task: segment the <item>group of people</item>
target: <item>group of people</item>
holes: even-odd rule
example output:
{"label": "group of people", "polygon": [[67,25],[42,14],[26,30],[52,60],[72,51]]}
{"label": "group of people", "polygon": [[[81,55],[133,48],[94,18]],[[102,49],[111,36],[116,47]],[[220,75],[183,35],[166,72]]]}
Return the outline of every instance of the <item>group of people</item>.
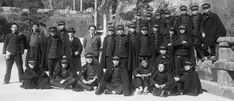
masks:
{"label": "group of people", "polygon": [[[17,23],[11,24],[11,33],[6,35],[2,54],[6,54],[6,63],[7,67],[4,82],[8,85],[10,78],[12,66],[15,61],[19,71],[19,79],[22,83],[21,87],[27,89],[50,89],[52,86],[67,89],[71,89],[78,92],[86,90],[91,91],[95,90],[95,94],[99,95],[103,93],[108,94],[122,94],[125,96],[130,96],[135,92],[141,95],[151,93],[156,96],[184,95],[192,95],[196,96],[202,93],[202,89],[199,77],[195,70],[196,62],[196,58],[203,60],[210,56],[215,56],[215,46],[217,38],[225,35],[226,31],[218,16],[210,11],[210,4],[206,3],[202,5],[204,12],[203,14],[198,13],[199,7],[195,5],[191,7],[192,15],[187,14],[187,6],[180,6],[181,15],[177,17],[172,16],[169,10],[160,13],[156,12],[154,17],[152,13],[147,13],[143,18],[140,12],[136,13],[136,18],[131,24],[127,25],[108,26],[107,34],[102,44],[100,35],[96,34],[96,26],[92,25],[88,27],[89,33],[83,38],[83,45],[78,37],[73,36],[76,32],[74,28],[65,29],[65,22],[61,21],[58,22],[58,27],[49,27],[49,37],[46,37],[39,29],[39,24],[36,23],[32,24],[31,36],[27,37],[17,32]],[[23,70],[22,54],[24,53],[24,49],[28,49],[25,62],[26,70]],[[85,58],[85,64],[81,67],[81,55],[83,51]],[[44,71],[49,71],[49,75]],[[126,27],[129,29],[126,31]]]}

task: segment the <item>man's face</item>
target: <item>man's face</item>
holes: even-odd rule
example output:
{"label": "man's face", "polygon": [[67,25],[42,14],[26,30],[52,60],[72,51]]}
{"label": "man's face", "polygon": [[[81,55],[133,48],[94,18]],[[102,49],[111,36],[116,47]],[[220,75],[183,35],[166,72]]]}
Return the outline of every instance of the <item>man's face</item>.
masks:
{"label": "man's face", "polygon": [[185,71],[189,71],[191,68],[191,66],[189,65],[185,65],[184,67]]}
{"label": "man's face", "polygon": [[90,34],[94,34],[96,31],[97,30],[93,27],[89,27],[91,28],[89,30]]}
{"label": "man's face", "polygon": [[64,29],[65,27],[65,25],[59,25],[58,28],[60,30]]}
{"label": "man's face", "polygon": [[210,8],[207,8],[203,9],[204,13],[208,13],[210,10]]}
{"label": "man's face", "polygon": [[119,35],[124,34],[124,31],[122,30],[117,30],[117,32]]}
{"label": "man's face", "polygon": [[165,55],[167,51],[166,50],[162,50],[161,48],[160,53],[163,55]]}
{"label": "man's face", "polygon": [[29,64],[30,69],[34,69],[35,67],[35,65],[33,64]]}
{"label": "man's face", "polygon": [[165,67],[163,64],[159,64],[158,66],[158,70],[159,72],[163,72]]}
{"label": "man's face", "polygon": [[65,63],[60,64],[62,65],[62,68],[66,68],[67,66],[67,64]]}
{"label": "man's face", "polygon": [[114,33],[114,31],[113,30],[109,30],[108,33],[109,35],[113,35]]}
{"label": "man's face", "polygon": [[193,10],[192,13],[194,15],[198,14],[198,10]]}
{"label": "man's face", "polygon": [[136,16],[137,19],[141,19],[141,16]]}
{"label": "man's face", "polygon": [[158,31],[158,28],[153,28],[153,31],[156,32]]}
{"label": "man's face", "polygon": [[181,14],[187,14],[187,10],[183,10],[182,9]]}
{"label": "man's face", "polygon": [[115,66],[119,65],[119,61],[117,60],[113,60],[113,62],[114,66]]}
{"label": "man's face", "polygon": [[145,35],[147,34],[147,30],[141,30],[141,32],[144,36]]}
{"label": "man's face", "polygon": [[11,27],[11,31],[14,32],[16,32],[18,28],[18,26],[16,25],[12,25]]}
{"label": "man's face", "polygon": [[162,16],[158,15],[154,17],[157,19],[160,19],[161,17]]}
{"label": "man's face", "polygon": [[165,17],[168,18],[170,17],[170,14],[165,14]]}
{"label": "man's face", "polygon": [[131,32],[135,32],[136,29],[134,28],[130,28],[129,31]]}
{"label": "man's face", "polygon": [[174,31],[169,31],[170,36],[173,36],[174,35]]}
{"label": "man's face", "polygon": [[50,32],[51,37],[52,36],[55,36],[56,34],[56,32],[52,32],[54,31]]}
{"label": "man's face", "polygon": [[86,58],[86,62],[90,64],[91,62],[92,64],[93,59],[91,58]]}
{"label": "man's face", "polygon": [[150,20],[152,18],[150,17],[146,17],[147,20]]}
{"label": "man's face", "polygon": [[148,68],[148,64],[147,61],[143,60],[141,63],[142,67],[144,68]]}
{"label": "man's face", "polygon": [[32,28],[32,29],[35,33],[39,28],[37,25],[33,25]]}
{"label": "man's face", "polygon": [[72,32],[68,32],[68,36],[71,37],[75,36],[74,35],[74,33]]}
{"label": "man's face", "polygon": [[181,34],[185,33],[185,29],[180,29],[180,33],[183,33]]}

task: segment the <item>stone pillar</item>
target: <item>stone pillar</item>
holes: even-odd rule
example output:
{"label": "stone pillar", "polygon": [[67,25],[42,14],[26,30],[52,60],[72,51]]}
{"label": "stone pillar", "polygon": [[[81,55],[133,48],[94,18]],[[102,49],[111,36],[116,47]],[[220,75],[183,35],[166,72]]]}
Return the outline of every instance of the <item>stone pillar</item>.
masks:
{"label": "stone pillar", "polygon": [[228,87],[234,87],[234,52],[232,46],[233,48],[234,42],[234,37],[221,37],[217,40],[219,43],[219,57],[218,61],[217,61],[213,64],[213,68],[216,68],[218,70],[217,73],[217,83],[221,85],[221,86]]}

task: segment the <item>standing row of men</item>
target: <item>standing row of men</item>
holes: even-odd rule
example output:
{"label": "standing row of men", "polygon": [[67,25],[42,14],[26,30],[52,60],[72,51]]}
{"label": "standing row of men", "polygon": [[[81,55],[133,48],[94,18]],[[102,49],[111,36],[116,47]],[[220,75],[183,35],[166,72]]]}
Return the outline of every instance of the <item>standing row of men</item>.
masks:
{"label": "standing row of men", "polygon": [[[11,27],[12,33],[7,34],[5,41],[4,41],[3,54],[6,54],[6,61],[7,67],[4,81],[7,85],[10,79],[11,71],[14,61],[16,62],[19,72],[19,79],[20,81],[24,79],[23,74],[24,74],[22,56],[25,48],[28,48],[25,64],[27,69],[31,69],[33,64],[36,68],[36,74],[45,74],[41,72],[48,70],[49,74],[50,83],[54,85],[66,84],[66,86],[72,82],[72,87],[77,88],[75,89],[83,88],[87,90],[92,90],[91,84],[99,84],[97,94],[101,94],[103,85],[106,85],[105,75],[103,75],[103,69],[106,68],[108,72],[113,73],[111,78],[114,86],[120,77],[122,78],[123,87],[120,87],[125,95],[130,95],[134,85],[137,80],[132,80],[134,77],[143,76],[151,77],[151,73],[153,75],[151,81],[156,88],[166,88],[165,82],[161,84],[155,84],[157,81],[156,71],[160,71],[158,75],[164,72],[165,67],[166,73],[164,77],[170,77],[166,80],[171,81],[167,87],[171,88],[174,81],[179,81],[185,73],[185,67],[195,65],[195,60],[194,49],[196,49],[199,58],[203,59],[205,56],[205,51],[209,48],[211,57],[215,55],[215,44],[217,38],[225,34],[226,31],[217,15],[209,11],[211,5],[206,3],[202,5],[204,12],[201,16],[198,12],[198,6],[192,6],[191,8],[193,13],[192,16],[188,15],[186,6],[181,6],[181,15],[176,18],[170,15],[170,11],[166,9],[164,18],[160,18],[161,14],[157,13],[152,19],[152,14],[148,13],[146,19],[140,18],[140,14],[137,12],[137,20],[133,23],[129,25],[129,32],[125,34],[125,25],[118,25],[117,27],[111,26],[108,27],[108,35],[104,38],[103,47],[101,50],[101,40],[100,36],[96,34],[96,27],[93,25],[89,26],[89,33],[84,37],[83,46],[79,39],[74,36],[76,31],[72,28],[65,29],[65,24],[62,20],[58,23],[58,27],[49,27],[49,37],[45,37],[43,33],[39,30],[39,26],[36,22],[32,26],[32,31],[30,36],[24,40],[24,36],[18,34],[17,29],[18,25],[14,23]],[[76,79],[72,78],[65,79],[61,79],[66,73],[66,78],[68,70],[75,74],[78,72]],[[81,54],[84,48],[86,60],[86,64],[81,67]],[[139,70],[144,73],[150,68],[150,72],[143,75],[137,75],[139,66],[146,67]],[[120,70],[117,70],[117,74],[115,76],[115,67],[121,67],[121,76],[119,74]],[[140,92],[148,93],[141,86]],[[179,91],[182,89],[180,85],[176,85]],[[57,80],[59,74],[63,75]],[[117,89],[114,93],[119,92],[119,89]],[[119,64],[113,61],[118,60]],[[144,65],[146,61],[149,65]],[[152,91],[157,93],[157,89]],[[113,93],[111,90],[111,92],[107,91],[107,93]],[[66,68],[70,66],[70,70]],[[101,56],[98,55],[102,52]],[[99,56],[100,60],[100,66],[99,63]],[[136,85],[134,87],[139,88]]]}

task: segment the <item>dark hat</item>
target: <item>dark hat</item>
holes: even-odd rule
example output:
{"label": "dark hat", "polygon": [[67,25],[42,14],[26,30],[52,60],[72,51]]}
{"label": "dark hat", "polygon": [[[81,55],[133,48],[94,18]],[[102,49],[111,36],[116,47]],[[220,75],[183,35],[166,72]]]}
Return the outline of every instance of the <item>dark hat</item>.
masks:
{"label": "dark hat", "polygon": [[186,65],[192,65],[192,62],[188,60],[187,60],[183,63]]}
{"label": "dark hat", "polygon": [[117,60],[118,62],[120,58],[118,56],[115,56],[111,59],[113,60]]}
{"label": "dark hat", "polygon": [[131,24],[130,23],[129,28],[136,28],[136,25],[135,24]]}
{"label": "dark hat", "polygon": [[36,61],[34,60],[30,60],[29,59],[28,64],[35,65],[36,63]]}
{"label": "dark hat", "polygon": [[141,12],[137,12],[136,15],[138,16],[142,16],[142,13]]}
{"label": "dark hat", "polygon": [[166,14],[170,14],[170,10],[165,10],[164,13]]}
{"label": "dark hat", "polygon": [[187,26],[182,25],[181,26],[180,24],[179,29],[184,29],[185,31],[186,27]]}
{"label": "dark hat", "polygon": [[181,12],[182,11],[183,11],[187,10],[187,6],[183,5],[180,7]]}
{"label": "dark hat", "polygon": [[151,27],[155,28],[157,28],[161,27],[157,24],[156,24]]}
{"label": "dark hat", "polygon": [[192,11],[199,10],[199,6],[198,5],[194,5],[190,7],[192,8],[191,9]]}
{"label": "dark hat", "polygon": [[93,58],[94,57],[93,53],[87,53],[86,55],[85,53],[85,58]]}
{"label": "dark hat", "polygon": [[175,31],[175,26],[174,28],[173,26],[169,28],[169,31]]}
{"label": "dark hat", "polygon": [[64,21],[60,21],[59,20],[58,25],[65,25],[65,22]]}
{"label": "dark hat", "polygon": [[108,29],[110,31],[115,31],[115,27],[113,26],[109,26]]}
{"label": "dark hat", "polygon": [[163,45],[158,48],[161,50],[167,50],[167,47]]}
{"label": "dark hat", "polygon": [[49,30],[49,32],[56,32],[57,30],[57,28],[55,27],[50,27]]}
{"label": "dark hat", "polygon": [[210,8],[212,6],[208,3],[204,3],[203,5],[202,3],[202,8],[205,9]]}
{"label": "dark hat", "polygon": [[117,28],[117,30],[124,30],[124,25],[118,25]]}
{"label": "dark hat", "polygon": [[154,15],[151,13],[146,13],[146,17],[152,17]]}
{"label": "dark hat", "polygon": [[61,60],[61,64],[68,64],[68,58],[65,56],[63,56]]}
{"label": "dark hat", "polygon": [[158,12],[154,12],[156,13],[153,15],[158,16],[160,16],[162,14]]}
{"label": "dark hat", "polygon": [[140,28],[142,29],[140,30],[148,30],[148,27],[144,26]]}
{"label": "dark hat", "polygon": [[76,32],[74,28],[73,27],[69,27],[71,28],[68,28],[67,32],[70,32],[75,33]]}

